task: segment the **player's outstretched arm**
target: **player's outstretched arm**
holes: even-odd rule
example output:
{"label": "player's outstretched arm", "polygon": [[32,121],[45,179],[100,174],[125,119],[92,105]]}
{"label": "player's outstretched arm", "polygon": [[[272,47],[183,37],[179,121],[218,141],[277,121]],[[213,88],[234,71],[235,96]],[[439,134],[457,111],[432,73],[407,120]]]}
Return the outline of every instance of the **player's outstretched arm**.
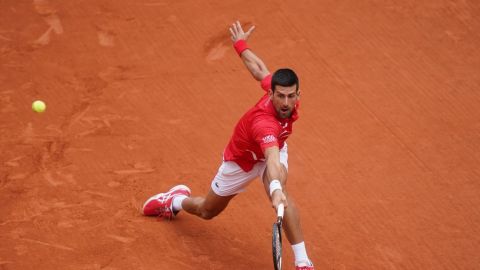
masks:
{"label": "player's outstretched arm", "polygon": [[283,175],[280,160],[280,155],[278,146],[272,146],[264,149],[264,155],[266,159],[266,179],[263,179],[265,185],[266,191],[270,194],[272,205],[276,210],[280,203],[283,203],[286,208],[288,203],[285,195],[283,191],[285,184],[286,175]]}
{"label": "player's outstretched arm", "polygon": [[[257,81],[260,81],[264,78],[270,73],[267,68],[263,61],[248,48],[240,52],[240,55],[245,65],[252,75]],[[253,25],[247,32],[244,32],[241,25],[239,21],[235,21],[230,28],[231,38],[233,42],[237,45],[237,42],[247,41],[247,40],[255,28]]]}

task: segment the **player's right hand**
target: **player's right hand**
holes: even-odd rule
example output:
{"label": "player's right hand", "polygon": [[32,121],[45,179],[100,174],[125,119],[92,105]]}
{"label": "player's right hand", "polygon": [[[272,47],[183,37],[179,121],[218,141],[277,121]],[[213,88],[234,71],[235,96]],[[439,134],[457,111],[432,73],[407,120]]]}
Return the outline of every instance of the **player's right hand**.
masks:
{"label": "player's right hand", "polygon": [[241,25],[239,21],[237,21],[231,25],[233,26],[229,28],[231,34],[231,38],[233,42],[235,42],[242,39],[245,40],[249,39],[248,38],[255,28],[255,26],[250,27],[250,29],[246,32],[244,32]]}
{"label": "player's right hand", "polygon": [[272,193],[271,201],[272,203],[272,207],[275,209],[277,209],[279,204],[282,203],[283,203],[285,208],[288,207],[287,199],[285,195],[282,190],[278,189]]}

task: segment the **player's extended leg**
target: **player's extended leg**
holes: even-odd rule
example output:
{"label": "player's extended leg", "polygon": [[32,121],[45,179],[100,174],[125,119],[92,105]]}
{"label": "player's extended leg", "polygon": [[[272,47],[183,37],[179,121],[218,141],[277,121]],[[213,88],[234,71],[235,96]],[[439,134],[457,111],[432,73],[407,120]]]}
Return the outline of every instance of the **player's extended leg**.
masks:
{"label": "player's extended leg", "polygon": [[225,196],[216,195],[213,190],[210,190],[206,197],[196,197],[190,198],[191,191],[186,185],[176,185],[167,192],[157,194],[149,198],[143,205],[143,214],[149,216],[156,216],[168,219],[172,219],[182,210],[194,215],[196,215],[204,219],[211,219],[221,213],[226,207],[230,201],[236,194]]}
{"label": "player's extended leg", "polygon": [[230,201],[236,194],[228,196],[220,196],[216,194],[211,188],[206,197],[191,197],[187,198],[182,201],[182,209],[189,213],[200,217],[207,220],[211,219],[221,213],[227,206]]}
{"label": "player's extended leg", "polygon": [[216,175],[212,181],[210,190],[205,197],[194,197],[190,198],[191,191],[186,185],[178,185],[172,188],[167,193],[160,193],[149,198],[144,205],[143,210],[144,215],[165,217],[169,219],[173,218],[182,210],[205,219],[211,219],[221,213],[227,206],[231,199],[244,190],[249,183],[258,176],[258,171],[254,170],[246,172],[237,164],[232,161],[223,161]]}
{"label": "player's extended leg", "polygon": [[[312,264],[307,255],[305,247],[303,234],[300,223],[300,218],[297,207],[292,198],[286,190],[287,174],[287,170],[282,163],[282,170],[280,180],[282,184],[282,188],[284,193],[287,198],[288,207],[285,210],[283,222],[284,226],[283,227],[288,240],[292,246],[294,252],[295,258],[296,269],[314,269]],[[268,170],[265,170],[262,178],[267,195],[270,199],[269,184],[272,179],[268,173]]]}

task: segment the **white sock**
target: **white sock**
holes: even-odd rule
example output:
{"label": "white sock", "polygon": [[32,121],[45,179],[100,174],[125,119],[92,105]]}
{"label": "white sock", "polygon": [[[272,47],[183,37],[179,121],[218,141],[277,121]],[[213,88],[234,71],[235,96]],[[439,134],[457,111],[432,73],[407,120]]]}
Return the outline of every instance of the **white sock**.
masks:
{"label": "white sock", "polygon": [[291,246],[293,250],[295,257],[295,265],[297,265],[301,263],[306,264],[308,265],[310,262],[306,251],[305,244],[306,243],[302,242]]}
{"label": "white sock", "polygon": [[173,211],[179,211],[183,209],[182,206],[182,204],[183,200],[187,198],[187,196],[181,195],[177,196],[176,195],[173,199],[172,205]]}

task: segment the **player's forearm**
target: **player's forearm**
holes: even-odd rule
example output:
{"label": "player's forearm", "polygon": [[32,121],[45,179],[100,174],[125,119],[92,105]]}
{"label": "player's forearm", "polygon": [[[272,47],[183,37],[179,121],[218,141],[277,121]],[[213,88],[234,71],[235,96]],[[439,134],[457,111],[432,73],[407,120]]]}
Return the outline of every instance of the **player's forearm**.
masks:
{"label": "player's forearm", "polygon": [[280,173],[281,169],[280,166],[269,166],[271,167],[267,167],[268,173],[269,174],[271,178],[270,183],[273,180],[279,180],[281,179],[281,175]]}
{"label": "player's forearm", "polygon": [[267,164],[266,169],[270,179],[270,181],[274,179],[280,180],[281,178],[281,166],[279,160],[275,160],[275,158],[270,158],[272,159],[267,160]]}
{"label": "player's forearm", "polygon": [[262,60],[257,56],[249,49],[246,50],[241,53],[241,58],[244,63],[246,67],[252,75],[257,81],[261,81],[263,78],[269,74],[269,72],[266,66]]}
{"label": "player's forearm", "polygon": [[269,182],[268,185],[268,192],[272,201],[274,208],[279,203],[278,199],[281,199],[283,193],[283,189],[281,173],[281,166],[279,162],[275,164],[271,163],[267,165],[267,173]]}

